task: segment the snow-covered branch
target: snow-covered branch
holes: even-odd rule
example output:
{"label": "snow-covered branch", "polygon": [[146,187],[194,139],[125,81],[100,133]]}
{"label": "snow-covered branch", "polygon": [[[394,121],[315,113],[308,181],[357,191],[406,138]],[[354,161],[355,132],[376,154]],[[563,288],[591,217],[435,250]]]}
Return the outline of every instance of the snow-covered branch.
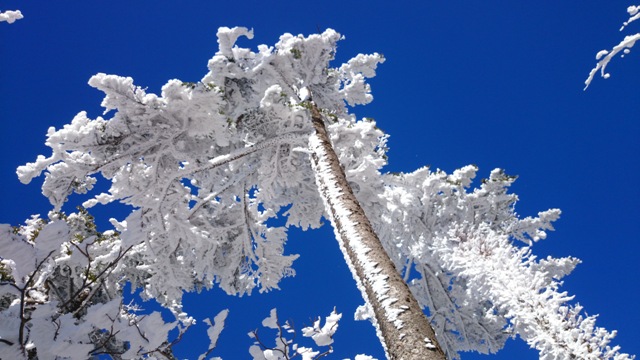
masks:
{"label": "snow-covered branch", "polygon": [[119,235],[112,231],[101,233],[97,232],[93,219],[85,210],[67,216],[60,213],[51,213],[49,222],[36,217],[29,220],[26,225],[13,228],[3,224],[1,229],[3,240],[0,244],[0,253],[2,278],[0,284],[0,336],[4,341],[1,345],[3,354],[14,354],[16,359],[29,358],[47,359],[53,354],[71,359],[84,359],[91,355],[105,354],[132,357],[145,352],[158,351],[166,341],[168,333],[177,324],[164,322],[158,313],[137,316],[133,307],[123,305],[121,292],[124,279],[132,277],[132,273],[137,271],[130,261],[135,258],[131,246],[124,248]]}
{"label": "snow-covered branch", "polygon": [[[606,79],[610,77],[610,74],[606,72],[606,69],[612,59],[618,54],[622,53],[621,58],[630,53],[631,49],[640,38],[640,33],[635,33],[637,34],[628,35],[618,44],[610,50],[602,50],[596,54],[597,64],[591,71],[588,77],[585,81],[585,89],[587,89],[599,71],[601,76]],[[631,23],[640,18],[640,6],[629,6],[627,10],[629,18],[619,30],[622,31]]]}

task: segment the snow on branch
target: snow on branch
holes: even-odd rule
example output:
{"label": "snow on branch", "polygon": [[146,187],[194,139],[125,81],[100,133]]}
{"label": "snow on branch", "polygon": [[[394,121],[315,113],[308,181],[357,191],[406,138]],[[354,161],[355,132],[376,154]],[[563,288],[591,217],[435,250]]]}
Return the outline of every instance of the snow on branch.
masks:
{"label": "snow on branch", "polygon": [[[276,332],[274,341],[272,346],[267,343],[262,336],[258,334],[258,330],[251,331],[248,335],[255,340],[253,345],[250,347],[249,352],[254,360],[289,360],[299,356],[304,360],[316,360],[327,356],[333,352],[333,336],[338,329],[338,325],[341,315],[334,310],[325,319],[325,324],[320,327],[321,318],[314,322],[313,326],[302,328],[302,334],[304,338],[312,338],[316,346],[321,347],[329,347],[325,350],[314,350],[313,348],[300,346],[296,340],[296,329],[287,321],[283,324],[279,319],[275,308],[270,311],[270,315],[263,320],[262,324],[265,328],[275,330]],[[361,354],[356,355],[355,360],[377,360],[370,356]]]}
{"label": "snow on branch", "polygon": [[4,343],[0,344],[1,353],[12,353],[16,359],[29,358],[49,359],[48,353],[71,359],[85,359],[94,355],[115,355],[131,358],[153,352],[162,352],[166,350],[168,333],[177,323],[165,323],[159,313],[136,315],[136,307],[122,304],[122,281],[135,277],[137,271],[129,266],[136,252],[131,246],[123,247],[119,235],[113,231],[97,232],[93,219],[85,210],[68,215],[52,213],[49,221],[35,217],[27,221],[26,225],[17,227],[1,226],[2,240],[0,244],[0,336]]}
{"label": "snow on branch", "polygon": [[[611,60],[618,54],[622,53],[621,58],[630,53],[631,49],[640,38],[640,33],[626,36],[622,41],[610,50],[602,50],[596,54],[597,64],[591,71],[588,77],[585,81],[585,90],[588,88],[597,73],[600,72],[601,77],[608,79],[611,75],[605,71]],[[624,30],[629,24],[640,18],[640,6],[628,6],[627,11],[630,17],[623,25],[620,29],[620,31]]]}

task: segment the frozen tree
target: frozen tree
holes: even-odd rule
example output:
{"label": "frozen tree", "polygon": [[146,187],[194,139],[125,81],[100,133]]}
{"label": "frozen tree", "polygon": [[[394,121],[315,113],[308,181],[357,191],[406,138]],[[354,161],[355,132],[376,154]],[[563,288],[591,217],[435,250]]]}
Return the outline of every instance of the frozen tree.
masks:
{"label": "frozen tree", "polygon": [[[284,35],[275,48],[260,47],[259,54],[232,46],[238,36],[252,34],[244,28],[219,30],[220,50],[209,63],[210,71],[199,84],[192,85],[175,80],[164,86],[161,98],[133,86],[131,79],[100,74],[90,79],[90,84],[106,92],[104,108],[118,110],[113,119],[90,121],[83,112],[61,131],[51,133],[48,141],[55,154],[19,169],[21,180],[27,181],[46,167],[48,171],[43,190],[57,210],[72,191],[83,192],[90,190],[95,180],[92,175],[98,172],[114,182],[109,194],[100,194],[84,206],[120,200],[140,209],[127,219],[126,230],[144,234],[153,280],[132,284],[145,288],[145,294],[167,305],[180,300],[183,290],[206,288],[217,282],[227,293],[243,295],[259,285],[262,292],[276,287],[281,277],[293,274],[291,264],[295,257],[283,255],[286,227],[266,227],[265,222],[278,214],[283,206],[293,205],[286,212],[287,224],[305,228],[318,226],[326,207],[365,297],[371,303],[385,345],[394,356],[408,359],[407,354],[423,359],[425,350],[438,353],[435,336],[419,305],[384,250],[350,188],[331,145],[318,107],[337,120],[342,116],[351,122],[344,101],[354,105],[372,100],[364,78],[373,76],[377,64],[383,60],[380,55],[359,56],[337,69],[328,68],[340,36],[333,30],[306,38]],[[312,94],[315,104],[307,100]],[[423,342],[424,350],[415,345]]]}
{"label": "frozen tree", "polygon": [[16,11],[7,10],[9,11],[0,12],[0,22],[6,21],[7,23],[11,24],[17,20],[24,18],[20,10],[14,10]]}
{"label": "frozen tree", "polygon": [[[611,60],[621,52],[621,58],[630,53],[631,49],[640,38],[640,33],[635,33],[637,34],[628,35],[618,44],[610,50],[601,50],[596,55],[597,64],[591,71],[585,83],[585,90],[589,86],[597,73],[600,72],[601,76],[606,79],[610,77],[610,74],[606,72],[606,69]],[[627,7],[627,11],[629,15],[629,19],[624,23],[620,29],[622,31],[631,23],[640,18],[640,6],[632,6]]]}
{"label": "frozen tree", "polygon": [[[359,55],[339,67],[330,67],[340,35],[332,30],[307,37],[284,34],[273,48],[261,44],[257,52],[234,46],[238,36],[253,36],[246,28],[221,28],[218,33],[219,50],[209,62],[209,71],[200,82],[168,81],[159,97],[133,85],[133,79],[99,73],[88,82],[106,94],[103,105],[112,118],[89,119],[83,111],[60,130],[50,129],[46,141],[54,153],[17,169],[23,183],[46,171],[43,193],[58,211],[71,194],[91,191],[100,173],[112,187],[83,204],[87,207],[118,201],[132,206],[132,213],[123,221],[111,221],[136,256],[138,275],[128,279],[134,288],[143,288],[142,297],[156,300],[173,311],[183,328],[189,325],[180,307],[183,291],[199,291],[217,284],[230,295],[277,289],[281,278],[295,274],[291,265],[298,256],[284,254],[287,227],[317,228],[323,216],[330,219],[348,264],[366,301],[355,316],[373,321],[389,358],[420,359],[457,358],[460,351],[496,352],[510,336],[520,335],[546,359],[630,359],[608,344],[615,334],[594,326],[594,317],[585,317],[567,294],[559,291],[560,281],[579,261],[573,258],[536,258],[531,251],[532,244],[546,236],[560,212],[552,209],[532,218],[519,219],[513,208],[518,197],[506,192],[514,179],[498,169],[477,189],[469,188],[477,170],[471,165],[449,174],[424,168],[408,174],[383,174],[387,136],[369,119],[356,120],[347,107],[372,101],[366,78],[374,77],[381,55]],[[268,219],[287,217],[285,226],[268,226]],[[428,324],[421,307],[429,314]]]}

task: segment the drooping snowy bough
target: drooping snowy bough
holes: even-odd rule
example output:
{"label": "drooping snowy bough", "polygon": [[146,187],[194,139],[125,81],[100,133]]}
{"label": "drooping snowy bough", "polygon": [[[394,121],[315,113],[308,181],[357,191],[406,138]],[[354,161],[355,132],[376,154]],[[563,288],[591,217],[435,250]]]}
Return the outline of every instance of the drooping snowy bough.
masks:
{"label": "drooping snowy bough", "polygon": [[[47,140],[54,153],[17,169],[24,183],[45,172],[43,192],[58,211],[71,194],[91,191],[98,173],[112,183],[109,191],[83,203],[87,207],[119,201],[135,208],[123,222],[112,220],[119,242],[109,238],[100,242],[123,253],[119,263],[136,265],[111,267],[118,284],[127,281],[174,312],[182,330],[192,321],[181,309],[182,291],[199,291],[217,284],[230,295],[277,289],[281,278],[295,274],[292,265],[297,256],[284,253],[288,227],[317,228],[323,215],[332,220],[347,260],[353,267],[370,267],[368,276],[353,272],[367,302],[356,315],[376,323],[389,357],[411,358],[389,342],[385,327],[396,329],[398,341],[417,335],[402,317],[415,310],[394,292],[409,284],[411,298],[426,310],[437,339],[427,333],[420,340],[416,359],[457,357],[460,351],[496,352],[510,336],[519,335],[548,359],[630,359],[609,344],[613,334],[594,326],[594,317],[582,317],[579,306],[567,304],[571,297],[559,291],[560,281],[579,261],[573,258],[537,259],[531,252],[532,243],[543,238],[560,212],[552,209],[533,218],[519,219],[513,210],[517,197],[506,192],[513,179],[497,169],[478,189],[469,190],[477,169],[469,165],[449,175],[424,168],[408,174],[383,174],[387,136],[368,119],[358,120],[346,108],[373,100],[365,79],[374,76],[381,55],[359,55],[339,67],[330,67],[340,35],[332,30],[307,37],[284,34],[273,48],[261,44],[256,52],[233,45],[239,36],[253,36],[246,28],[221,28],[218,33],[219,50],[209,62],[209,72],[196,84],[171,79],[163,88],[160,96],[147,93],[128,78],[98,73],[89,83],[106,94],[103,105],[113,117],[89,119],[83,111],[60,130],[50,129]],[[399,285],[380,272],[380,260],[354,260],[349,253],[369,255],[373,248],[363,246],[355,230],[336,224],[351,215],[356,205],[361,206],[381,245],[403,283]],[[338,171],[323,170],[322,147],[335,153],[355,200],[341,198],[347,191],[336,187]],[[37,347],[35,326],[22,326],[31,336],[8,332],[0,346]],[[5,268],[18,271],[21,262],[0,251]],[[267,221],[280,215],[287,218],[285,226],[267,226]],[[326,128],[325,146],[318,146],[320,127]],[[42,304],[52,301],[51,294],[43,293]],[[23,311],[17,321],[29,322]],[[138,348],[137,356],[151,350]]]}

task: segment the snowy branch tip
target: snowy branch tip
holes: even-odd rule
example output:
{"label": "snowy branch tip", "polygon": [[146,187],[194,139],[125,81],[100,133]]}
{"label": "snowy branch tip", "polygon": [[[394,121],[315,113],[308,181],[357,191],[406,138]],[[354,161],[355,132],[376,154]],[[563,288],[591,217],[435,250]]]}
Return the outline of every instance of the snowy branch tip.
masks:
{"label": "snowy branch tip", "polygon": [[13,11],[9,10],[4,12],[0,13],[0,22],[6,21],[7,23],[11,24],[15,22],[15,21],[23,18],[23,16],[20,10],[17,10]]}

